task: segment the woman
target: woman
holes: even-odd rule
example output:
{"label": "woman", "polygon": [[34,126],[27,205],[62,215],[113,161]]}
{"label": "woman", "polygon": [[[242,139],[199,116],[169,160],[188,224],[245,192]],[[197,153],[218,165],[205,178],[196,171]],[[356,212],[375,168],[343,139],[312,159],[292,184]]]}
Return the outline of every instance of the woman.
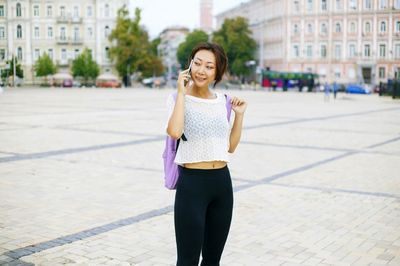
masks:
{"label": "woman", "polygon": [[209,89],[209,85],[216,85],[222,78],[227,66],[227,57],[222,47],[212,43],[201,43],[193,49],[190,56],[191,68],[183,71],[179,74],[177,84],[178,90],[175,101],[171,94],[167,102],[169,109],[169,118],[166,132],[173,138],[178,139],[182,137],[176,156],[175,161],[179,166],[179,177],[175,198],[174,215],[177,250],[177,266],[189,266],[198,265],[200,252],[202,252],[202,266],[209,265],[219,265],[220,258],[228,235],[232,216],[233,198],[232,184],[228,167],[229,157],[228,153],[233,153],[238,145],[242,130],[243,116],[247,105],[245,101],[235,97],[231,99],[232,109],[235,113],[235,118],[231,130],[227,118],[226,99],[223,94],[213,92]]}

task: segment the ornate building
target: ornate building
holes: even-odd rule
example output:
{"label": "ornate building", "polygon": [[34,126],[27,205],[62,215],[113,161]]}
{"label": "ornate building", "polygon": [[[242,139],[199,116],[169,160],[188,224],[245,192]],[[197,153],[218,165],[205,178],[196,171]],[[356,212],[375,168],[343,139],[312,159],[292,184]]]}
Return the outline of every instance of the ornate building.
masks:
{"label": "ornate building", "polygon": [[374,84],[400,75],[400,0],[252,0],[217,15],[217,27],[220,27],[224,19],[239,16],[248,18],[254,37],[259,44],[258,58],[261,66],[278,71],[311,72],[319,74],[322,81],[346,83],[359,82]]}
{"label": "ornate building", "polygon": [[113,68],[108,56],[108,51],[110,44],[108,37],[115,24],[118,9],[124,5],[128,6],[129,0],[117,0],[113,1],[99,0],[65,0],[61,1],[51,0],[0,0],[0,68],[5,68],[5,61],[15,54],[23,66],[24,74],[24,83],[29,84],[35,81],[33,66],[38,59],[45,51],[59,67],[60,71],[67,71],[73,59],[86,48],[91,50],[93,57],[100,66],[102,71],[110,72]]}

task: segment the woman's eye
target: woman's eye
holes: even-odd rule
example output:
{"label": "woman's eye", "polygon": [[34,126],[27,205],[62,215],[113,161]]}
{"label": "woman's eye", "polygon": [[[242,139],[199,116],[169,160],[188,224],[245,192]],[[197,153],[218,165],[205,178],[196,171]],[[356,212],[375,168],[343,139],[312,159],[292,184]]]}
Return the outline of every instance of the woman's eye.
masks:
{"label": "woman's eye", "polygon": [[207,66],[207,70],[208,69],[212,70],[213,68],[214,67]]}
{"label": "woman's eye", "polygon": [[197,66],[199,66],[201,64],[197,62],[193,63]]}

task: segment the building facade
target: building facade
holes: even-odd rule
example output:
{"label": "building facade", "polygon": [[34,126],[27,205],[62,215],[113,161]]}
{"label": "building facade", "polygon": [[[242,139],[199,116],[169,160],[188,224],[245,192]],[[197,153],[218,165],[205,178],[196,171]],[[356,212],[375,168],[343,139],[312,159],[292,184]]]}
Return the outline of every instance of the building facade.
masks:
{"label": "building facade", "polygon": [[108,37],[116,22],[117,10],[124,5],[128,6],[128,0],[116,0],[111,2],[104,0],[65,0],[61,1],[51,0],[0,0],[0,68],[4,68],[6,59],[11,59],[12,55],[16,55],[24,70],[24,84],[36,83],[33,67],[36,61],[43,53],[47,53],[58,66],[60,72],[67,72],[72,61],[86,48],[90,50],[94,58],[101,68],[101,72],[114,71],[108,55],[110,44]]}
{"label": "building facade", "polygon": [[217,15],[217,28],[221,25],[224,19],[242,15],[247,18],[253,32],[253,36],[259,44],[258,58],[262,67],[278,71],[310,72],[319,74],[321,81],[346,83],[361,82],[369,84],[376,84],[389,78],[399,77],[400,73],[400,0],[253,0]]}
{"label": "building facade", "polygon": [[189,29],[185,27],[175,26],[177,27],[169,27],[163,30],[160,34],[160,43],[158,47],[158,56],[160,56],[163,64],[167,71],[167,77],[168,83],[171,83],[171,79],[177,78],[178,72],[182,67],[179,63],[177,59],[177,51],[180,44],[185,41],[186,36],[189,34]]}

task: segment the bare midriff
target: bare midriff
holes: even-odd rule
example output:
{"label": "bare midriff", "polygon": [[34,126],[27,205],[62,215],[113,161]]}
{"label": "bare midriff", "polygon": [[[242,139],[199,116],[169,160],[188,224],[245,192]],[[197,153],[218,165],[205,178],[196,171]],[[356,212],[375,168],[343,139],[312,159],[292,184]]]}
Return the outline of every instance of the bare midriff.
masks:
{"label": "bare midriff", "polygon": [[182,165],[186,168],[193,169],[217,169],[225,167],[227,164],[226,162],[222,161],[210,161],[208,162],[187,163]]}

